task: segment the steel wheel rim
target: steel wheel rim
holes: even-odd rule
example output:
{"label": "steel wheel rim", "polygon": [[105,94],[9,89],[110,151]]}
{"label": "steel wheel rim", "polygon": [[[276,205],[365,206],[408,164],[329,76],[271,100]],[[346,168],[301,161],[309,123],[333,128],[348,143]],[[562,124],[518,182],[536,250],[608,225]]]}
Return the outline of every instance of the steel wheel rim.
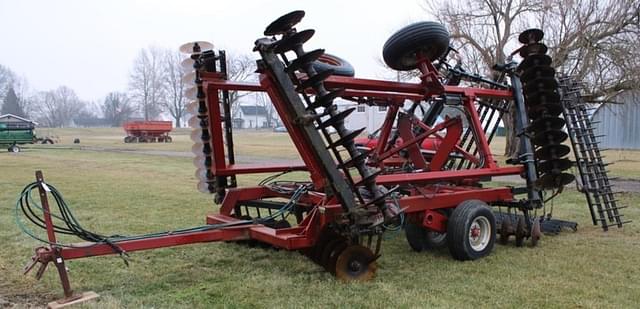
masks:
{"label": "steel wheel rim", "polygon": [[441,233],[432,231],[428,231],[430,232],[427,232],[431,238],[433,242],[437,242],[436,243],[445,241],[445,239],[447,235],[446,233]]}
{"label": "steel wheel rim", "polygon": [[488,246],[491,236],[491,226],[489,220],[484,216],[479,216],[472,221],[469,230],[468,237],[469,243],[472,249],[476,251],[480,251],[484,250]]}

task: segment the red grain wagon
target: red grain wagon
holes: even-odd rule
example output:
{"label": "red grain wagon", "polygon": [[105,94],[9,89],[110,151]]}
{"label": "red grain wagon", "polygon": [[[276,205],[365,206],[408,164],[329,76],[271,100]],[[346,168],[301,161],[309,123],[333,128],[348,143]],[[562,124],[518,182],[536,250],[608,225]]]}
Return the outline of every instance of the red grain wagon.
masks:
{"label": "red grain wagon", "polygon": [[171,142],[172,138],[169,134],[173,128],[172,121],[130,121],[123,124],[123,128],[127,135],[124,139],[124,143],[149,142]]}

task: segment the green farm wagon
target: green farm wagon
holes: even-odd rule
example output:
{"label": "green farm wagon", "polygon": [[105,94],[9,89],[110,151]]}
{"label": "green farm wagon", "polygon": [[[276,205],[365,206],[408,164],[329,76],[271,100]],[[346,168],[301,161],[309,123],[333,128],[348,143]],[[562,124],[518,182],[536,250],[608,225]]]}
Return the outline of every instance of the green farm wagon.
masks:
{"label": "green farm wagon", "polygon": [[35,127],[37,123],[28,119],[18,116],[10,114],[3,115],[0,115],[0,146],[7,146],[7,151],[16,153],[21,151],[19,145],[26,144],[40,143],[47,144],[54,144],[53,140],[50,138],[38,138],[35,133]]}

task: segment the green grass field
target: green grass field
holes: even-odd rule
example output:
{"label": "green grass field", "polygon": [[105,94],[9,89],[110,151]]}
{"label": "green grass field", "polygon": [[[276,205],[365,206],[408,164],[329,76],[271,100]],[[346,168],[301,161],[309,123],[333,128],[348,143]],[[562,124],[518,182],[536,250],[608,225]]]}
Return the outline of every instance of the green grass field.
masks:
{"label": "green grass field", "polygon": [[[544,237],[537,248],[497,245],[490,256],[474,262],[458,262],[449,257],[448,252],[416,253],[410,250],[402,233],[388,233],[384,242],[376,279],[366,283],[342,284],[298,252],[253,248],[231,243],[210,243],[132,253],[132,262],[129,268],[116,256],[87,258],[67,262],[75,291],[94,291],[102,295],[97,301],[86,303],[84,307],[115,308],[305,307],[343,308],[508,307],[542,307],[635,308],[640,302],[640,228],[638,224],[640,194],[621,194],[621,204],[631,206],[624,213],[633,223],[606,233],[591,224],[583,196],[570,188],[554,201],[555,217],[579,222],[579,232]],[[194,168],[189,157],[150,155],[126,152],[83,150],[79,147],[95,146],[108,149],[151,150],[189,152],[191,145],[187,131],[175,131],[173,144],[122,144],[123,133],[116,129],[75,129],[55,131],[62,140],[62,144],[51,146],[33,145],[17,155],[0,151],[0,265],[0,297],[13,303],[42,305],[61,296],[56,270],[49,268],[41,282],[21,274],[22,267],[29,259],[37,243],[21,233],[14,221],[15,200],[23,186],[33,181],[35,170],[43,170],[46,180],[60,190],[84,227],[105,234],[133,234],[168,230],[204,224],[205,215],[217,210],[210,196],[195,191]],[[240,132],[237,139],[239,155],[291,159],[297,157],[286,134],[266,132]],[[630,164],[612,172],[630,178],[640,178],[639,170],[634,161],[640,159],[638,152],[620,152],[618,158]],[[240,177],[240,185],[255,185],[264,175]],[[70,143],[75,136],[82,140],[79,146]]]}

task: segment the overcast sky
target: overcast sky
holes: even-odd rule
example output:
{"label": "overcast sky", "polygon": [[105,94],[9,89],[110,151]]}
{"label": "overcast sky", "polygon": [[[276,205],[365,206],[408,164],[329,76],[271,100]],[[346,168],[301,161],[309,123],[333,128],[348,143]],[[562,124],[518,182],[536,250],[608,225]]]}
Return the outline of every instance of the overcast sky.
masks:
{"label": "overcast sky", "polygon": [[230,53],[252,53],[253,42],[262,35],[266,25],[281,15],[297,9],[306,10],[306,16],[297,29],[314,28],[317,34],[304,46],[309,50],[313,48],[325,48],[328,52],[345,58],[355,66],[357,77],[380,77],[384,74],[378,63],[384,42],[395,30],[414,21],[429,20],[420,0],[369,1],[363,0],[325,0],[305,1],[283,0],[264,1],[252,0],[198,0],[180,1],[123,0],[101,1],[75,0],[60,1],[42,0],[0,0],[0,62],[28,80],[32,90],[48,90],[64,85],[71,87],[83,100],[100,101],[109,91],[125,91],[132,63],[138,51],[150,45],[177,49],[182,43],[195,40],[206,40],[214,43],[216,49],[225,49]]}

